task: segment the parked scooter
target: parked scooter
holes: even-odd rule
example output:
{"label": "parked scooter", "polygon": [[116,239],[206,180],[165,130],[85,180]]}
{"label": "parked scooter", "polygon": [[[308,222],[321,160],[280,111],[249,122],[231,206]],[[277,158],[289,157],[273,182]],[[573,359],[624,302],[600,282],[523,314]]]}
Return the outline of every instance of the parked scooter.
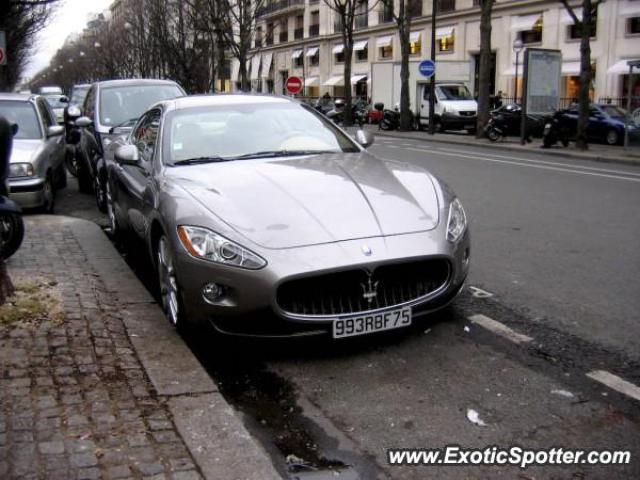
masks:
{"label": "parked scooter", "polygon": [[491,114],[489,119],[484,129],[484,133],[487,138],[492,142],[496,142],[502,139],[506,138],[506,128],[502,124],[499,116]]}
{"label": "parked scooter", "polygon": [[[334,103],[334,108],[326,113],[326,116],[336,124],[342,124],[344,119],[345,99],[336,99]],[[352,119],[353,123],[362,126],[367,120],[368,114],[365,106],[361,105],[358,101],[352,105]]]}
{"label": "parked scooter", "polygon": [[0,117],[0,258],[5,260],[12,256],[21,246],[24,236],[24,227],[21,208],[8,198],[9,189],[8,184],[9,167],[13,140],[13,136],[18,132],[18,125],[9,123],[4,117]]}
{"label": "parked scooter", "polygon": [[68,170],[75,178],[77,175],[77,164],[78,160],[77,155],[78,144],[81,136],[79,128],[76,126],[75,122],[81,115],[81,111],[79,107],[75,105],[72,105],[65,108],[64,115],[64,123],[66,131],[66,153],[65,162]]}
{"label": "parked scooter", "polygon": [[399,128],[400,124],[400,114],[399,110],[397,106],[394,110],[384,109],[384,104],[380,103],[376,103],[374,106],[376,110],[384,112],[382,118],[379,123],[379,129],[386,130],[395,130]]}
{"label": "parked scooter", "polygon": [[555,112],[554,114],[546,119],[543,134],[543,148],[550,148],[560,141],[565,148],[569,145],[569,134],[563,126],[559,118],[560,114],[559,112]]}

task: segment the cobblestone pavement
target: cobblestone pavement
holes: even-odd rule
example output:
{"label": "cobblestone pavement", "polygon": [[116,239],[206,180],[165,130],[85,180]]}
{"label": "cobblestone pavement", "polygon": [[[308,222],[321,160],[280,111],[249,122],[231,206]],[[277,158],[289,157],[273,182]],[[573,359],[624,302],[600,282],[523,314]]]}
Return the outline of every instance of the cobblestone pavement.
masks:
{"label": "cobblestone pavement", "polygon": [[170,415],[166,398],[157,395],[132,347],[117,306],[107,296],[100,278],[91,268],[71,229],[31,217],[27,222],[27,236],[21,250],[9,262],[9,272],[14,279],[23,276],[44,277],[59,291],[64,313],[62,321],[47,321],[37,324],[22,325],[18,322],[8,326],[0,324],[0,479],[99,479],[143,478],[184,480],[202,478]]}

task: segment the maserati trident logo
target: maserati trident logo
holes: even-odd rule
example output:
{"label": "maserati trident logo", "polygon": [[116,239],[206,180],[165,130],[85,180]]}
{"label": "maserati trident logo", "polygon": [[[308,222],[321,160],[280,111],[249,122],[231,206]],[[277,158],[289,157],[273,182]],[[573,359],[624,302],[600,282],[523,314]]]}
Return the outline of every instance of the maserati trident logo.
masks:
{"label": "maserati trident logo", "polygon": [[366,256],[371,256],[372,254],[373,253],[371,248],[366,244],[365,244],[361,246],[362,253]]}
{"label": "maserati trident logo", "polygon": [[361,286],[363,290],[363,297],[370,305],[377,296],[377,289],[380,281],[373,281],[371,275],[369,276],[367,284],[361,283]]}

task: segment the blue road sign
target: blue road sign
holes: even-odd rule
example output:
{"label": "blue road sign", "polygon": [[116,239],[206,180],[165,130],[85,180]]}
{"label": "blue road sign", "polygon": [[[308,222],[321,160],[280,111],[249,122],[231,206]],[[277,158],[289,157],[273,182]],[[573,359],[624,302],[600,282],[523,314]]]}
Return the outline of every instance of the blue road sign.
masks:
{"label": "blue road sign", "polygon": [[435,74],[435,62],[434,62],[430,60],[423,60],[419,65],[419,70],[422,75],[427,78],[429,78]]}

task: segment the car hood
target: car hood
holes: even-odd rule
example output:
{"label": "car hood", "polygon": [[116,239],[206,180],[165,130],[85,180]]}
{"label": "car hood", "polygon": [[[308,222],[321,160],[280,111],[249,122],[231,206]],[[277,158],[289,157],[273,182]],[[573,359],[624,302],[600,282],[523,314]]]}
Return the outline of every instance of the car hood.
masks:
{"label": "car hood", "polygon": [[38,155],[42,147],[42,143],[40,140],[36,140],[14,139],[11,154],[10,163],[31,163]]}
{"label": "car hood", "polygon": [[435,228],[439,220],[438,197],[432,176],[425,170],[413,165],[381,160],[363,153],[318,155],[274,160],[249,160],[168,168],[167,175],[213,215],[219,218],[236,231],[262,247],[279,249],[342,241],[353,239],[427,231]]}

